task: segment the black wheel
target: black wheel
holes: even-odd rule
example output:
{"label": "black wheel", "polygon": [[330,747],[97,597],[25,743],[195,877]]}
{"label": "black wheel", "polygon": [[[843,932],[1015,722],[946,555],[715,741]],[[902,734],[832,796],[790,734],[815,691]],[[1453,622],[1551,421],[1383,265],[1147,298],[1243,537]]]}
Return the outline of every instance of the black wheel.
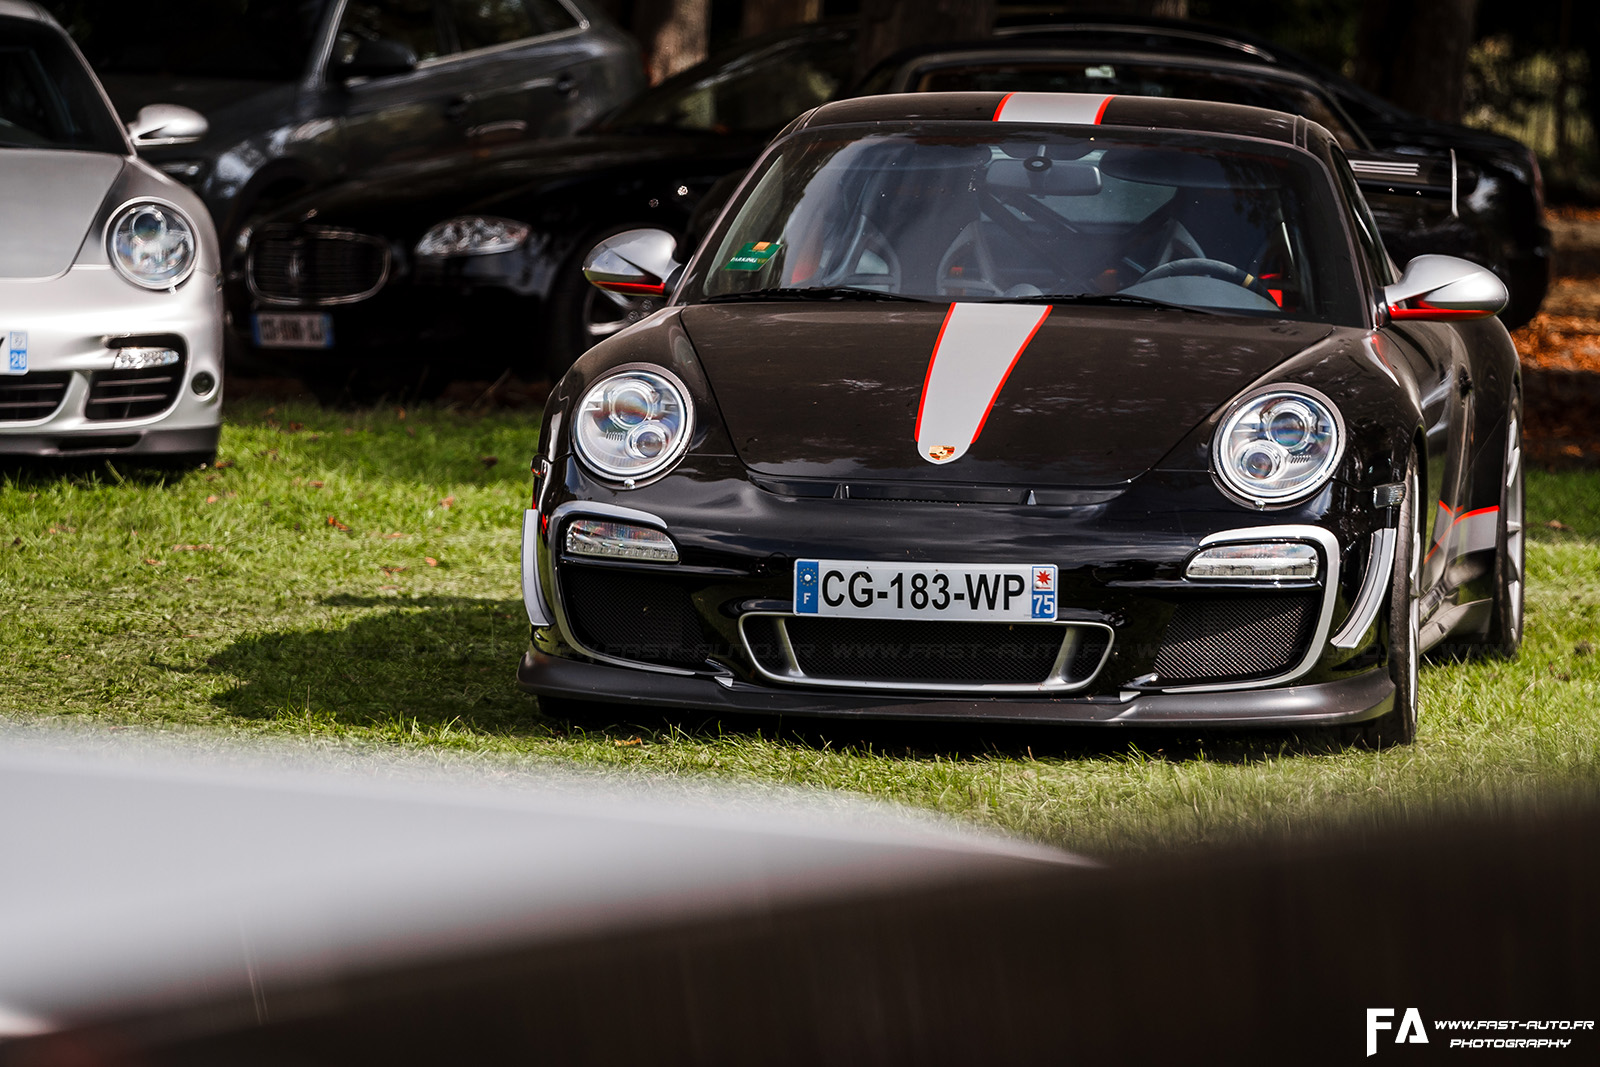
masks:
{"label": "black wheel", "polygon": [[579,243],[577,254],[563,266],[551,291],[543,368],[553,384],[588,349],[664,306],[667,298],[663,296],[630,296],[602,291],[589,284],[582,274],[582,260],[594,246],[604,239],[632,229],[647,228],[649,224],[635,223],[604,228],[596,231]]}
{"label": "black wheel", "polygon": [[1519,405],[1513,412],[1508,425],[1505,473],[1501,485],[1501,499],[1496,547],[1494,604],[1489,625],[1483,640],[1483,650],[1487,655],[1514,658],[1519,650],[1524,631],[1525,557],[1524,514],[1525,491]]}
{"label": "black wheel", "polygon": [[1396,548],[1392,574],[1390,599],[1384,628],[1387,632],[1389,669],[1395,688],[1393,708],[1382,716],[1357,725],[1350,740],[1373,749],[1414,742],[1418,724],[1418,684],[1420,649],[1422,535],[1418,520],[1421,513],[1420,488],[1416,460],[1414,456],[1409,464],[1397,527]]}

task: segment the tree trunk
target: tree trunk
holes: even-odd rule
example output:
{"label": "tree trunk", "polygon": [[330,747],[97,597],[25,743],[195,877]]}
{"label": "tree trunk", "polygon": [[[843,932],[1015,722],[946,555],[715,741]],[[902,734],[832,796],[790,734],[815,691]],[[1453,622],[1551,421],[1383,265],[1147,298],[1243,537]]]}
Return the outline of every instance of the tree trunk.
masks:
{"label": "tree trunk", "polygon": [[822,16],[822,0],[743,0],[740,34],[745,38],[790,26],[814,22]]}
{"label": "tree trunk", "polygon": [[856,75],[863,75],[879,62],[904,48],[987,37],[991,33],[995,12],[995,0],[861,0],[861,28]]}
{"label": "tree trunk", "polygon": [[652,85],[704,60],[707,54],[710,6],[710,0],[638,0],[634,7],[632,29],[645,51],[646,71]]}
{"label": "tree trunk", "polygon": [[1356,58],[1356,81],[1407,110],[1438,120],[1459,123],[1463,112],[1467,55],[1472,42],[1476,0],[1365,0],[1359,25]]}

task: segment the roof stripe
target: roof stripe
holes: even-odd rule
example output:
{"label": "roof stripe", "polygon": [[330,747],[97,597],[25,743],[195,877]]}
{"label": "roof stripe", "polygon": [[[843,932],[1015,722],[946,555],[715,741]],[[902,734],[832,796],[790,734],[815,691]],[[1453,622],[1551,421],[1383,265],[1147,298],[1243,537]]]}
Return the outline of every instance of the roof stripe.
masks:
{"label": "roof stripe", "polygon": [[1006,122],[1053,123],[1072,125],[1095,125],[1101,122],[1107,106],[1114,97],[1095,94],[1069,94],[1057,93],[1013,92],[1006,95],[996,108],[994,120]]}

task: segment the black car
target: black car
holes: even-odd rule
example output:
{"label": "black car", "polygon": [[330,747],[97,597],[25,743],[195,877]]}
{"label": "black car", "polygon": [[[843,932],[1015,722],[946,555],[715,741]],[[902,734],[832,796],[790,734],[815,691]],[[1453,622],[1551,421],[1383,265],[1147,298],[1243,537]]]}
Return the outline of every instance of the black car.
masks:
{"label": "black car", "polygon": [[742,174],[773,135],[797,114],[836,95],[848,83],[855,55],[851,28],[829,23],[752,39],[650,90],[582,134],[397,170],[385,178],[352,180],[301,198],[256,221],[247,250],[232,264],[227,298],[235,321],[249,333],[254,359],[295,370],[319,388],[341,392],[355,375],[366,388],[436,383],[474,362],[493,371],[508,365],[535,375],[548,367],[557,376],[587,347],[655,309],[653,298],[596,293],[581,276],[581,257],[603,236],[647,224],[682,236],[695,227],[696,210],[719,180]]}
{"label": "black car", "polygon": [[1423,256],[1396,273],[1335,137],[1299,116],[1234,105],[1101,95],[965,93],[873,97],[827,104],[795,122],[768,150],[686,269],[672,262],[672,236],[648,230],[603,242],[585,268],[598,286],[670,297],[669,306],[588,351],[556,386],[546,409],[523,548],[524,596],[534,630],[518,681],[541,697],[786,713],[1204,725],[1343,724],[1369,742],[1409,741],[1416,727],[1418,653],[1445,640],[1513,655],[1522,631],[1522,485],[1518,359],[1497,312],[1506,290],[1490,271],[1447,256]]}
{"label": "black car", "polygon": [[448,154],[566,134],[612,110],[644,84],[638,49],[590,0],[234,0],[167,0],[153,8],[120,0],[44,0],[74,35],[126,121],[152,101],[181,105],[202,113],[209,127],[202,138],[175,145],[158,136],[138,145],[146,159],[200,193],[226,242],[231,242],[253,210],[328,182]]}
{"label": "black car", "polygon": [[[1240,30],[1181,20],[1119,15],[1071,15],[1052,20],[1021,12],[1000,18],[994,34],[999,42],[1035,46],[1050,43],[1071,49],[1191,55],[1296,74],[1314,81],[1372,149],[1380,153],[1436,158],[1454,153],[1461,175],[1472,182],[1453,206],[1447,201],[1421,202],[1402,186],[1399,197],[1374,196],[1371,205],[1391,253],[1402,261],[1424,252],[1450,251],[1492,268],[1508,285],[1511,299],[1500,319],[1513,329],[1535,316],[1551,282],[1552,240],[1545,218],[1543,183],[1536,155],[1526,145],[1492,132],[1428,119],[1405,110],[1288,49]],[[897,61],[888,61],[868,76],[868,82],[885,83],[897,69]]]}

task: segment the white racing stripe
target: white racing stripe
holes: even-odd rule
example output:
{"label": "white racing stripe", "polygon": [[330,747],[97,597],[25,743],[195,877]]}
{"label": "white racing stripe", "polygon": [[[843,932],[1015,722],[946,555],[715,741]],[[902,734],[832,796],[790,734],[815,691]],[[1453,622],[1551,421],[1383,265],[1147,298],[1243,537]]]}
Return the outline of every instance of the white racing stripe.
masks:
{"label": "white racing stripe", "polygon": [[1005,380],[1029,342],[1051,312],[1050,306],[988,303],[953,303],[947,314],[928,367],[915,432],[919,456],[935,464],[950,463],[964,455],[977,438]]}
{"label": "white racing stripe", "polygon": [[1077,125],[1099,125],[1107,105],[1113,97],[1096,94],[1071,94],[1012,92],[1002,99],[995,112],[994,122],[1053,123]]}

